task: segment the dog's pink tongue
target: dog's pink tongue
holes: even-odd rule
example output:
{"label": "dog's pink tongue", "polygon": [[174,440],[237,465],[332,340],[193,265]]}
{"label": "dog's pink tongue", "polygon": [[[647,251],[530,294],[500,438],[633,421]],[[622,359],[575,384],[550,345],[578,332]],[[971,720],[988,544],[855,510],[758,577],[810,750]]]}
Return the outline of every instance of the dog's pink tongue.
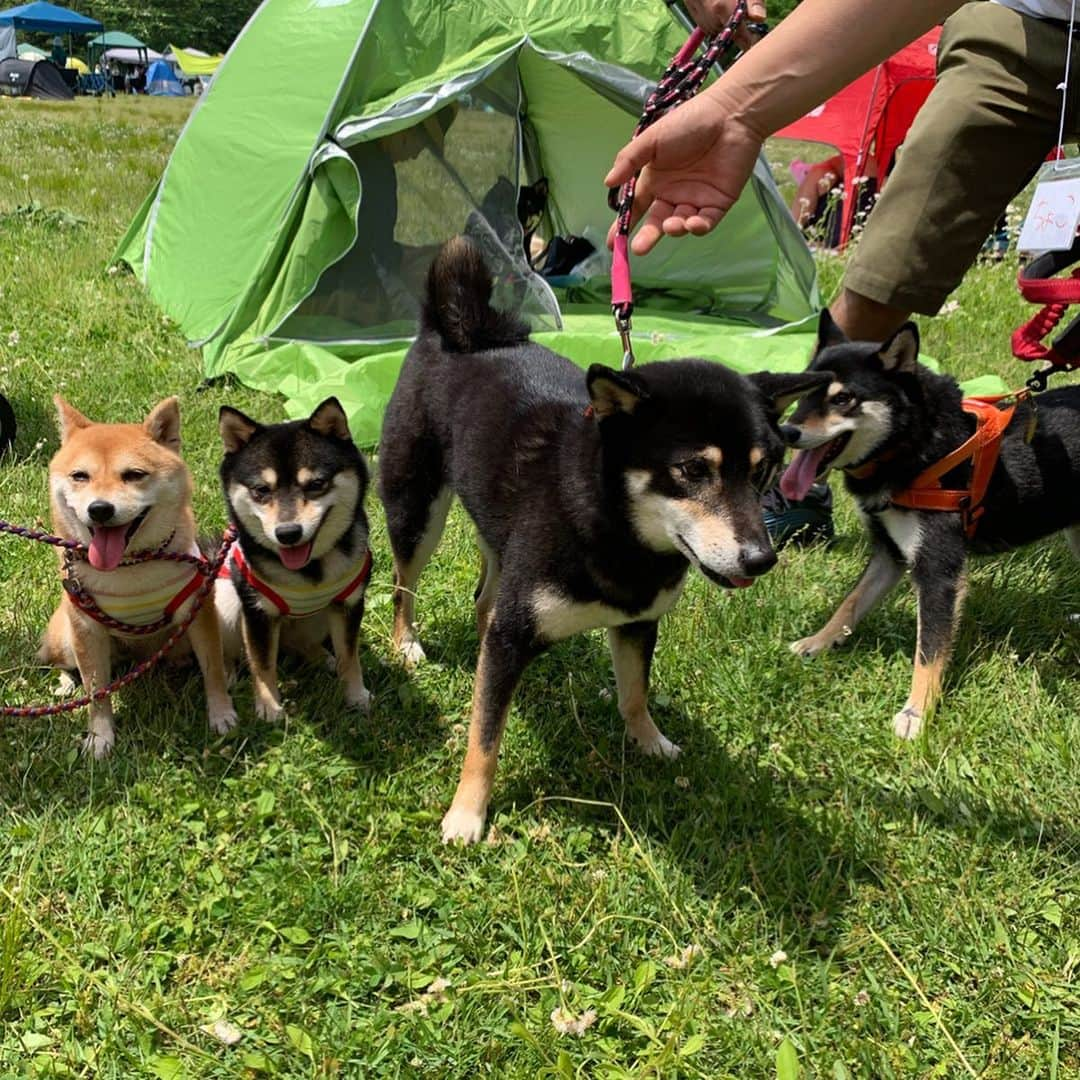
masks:
{"label": "dog's pink tongue", "polygon": [[308,541],[307,543],[291,547],[283,547],[279,549],[279,555],[283,564],[287,569],[294,570],[300,569],[306,565],[310,559],[313,543]]}
{"label": "dog's pink tongue", "polygon": [[815,481],[819,465],[826,452],[827,443],[809,450],[801,450],[796,452],[791,462],[781,477],[779,486],[782,494],[787,498],[796,501],[804,498]]}
{"label": "dog's pink tongue", "polygon": [[107,571],[116,568],[122,561],[126,545],[126,533],[129,525],[111,527],[97,526],[94,530],[88,552],[88,560],[95,569]]}

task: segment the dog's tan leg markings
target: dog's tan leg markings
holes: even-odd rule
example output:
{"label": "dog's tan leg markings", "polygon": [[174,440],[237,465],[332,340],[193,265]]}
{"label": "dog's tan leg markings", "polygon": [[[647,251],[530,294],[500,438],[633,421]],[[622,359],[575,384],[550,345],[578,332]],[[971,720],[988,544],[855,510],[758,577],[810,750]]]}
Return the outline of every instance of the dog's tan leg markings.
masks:
{"label": "dog's tan leg markings", "polygon": [[444,843],[461,842],[471,844],[481,839],[501,741],[513,691],[528,659],[521,650],[508,645],[495,628],[482,639],[474,687],[466,757],[453,801],[442,821],[442,836]]}
{"label": "dog's tan leg markings", "polygon": [[358,656],[356,639],[351,639],[348,630],[348,615],[346,611],[336,608],[330,608],[327,613],[331,637],[336,663],[336,671],[343,684],[345,700],[348,706],[366,713],[370,713],[371,703],[371,695],[364,685],[362,668]]}
{"label": "dog's tan leg markings", "polygon": [[962,576],[957,580],[939,586],[933,595],[927,596],[927,588],[919,588],[918,607],[918,634],[914,667],[910,693],[904,708],[893,717],[893,729],[898,738],[913,739],[919,735],[924,721],[933,709],[940,695],[945,669],[951,653],[960,618],[965,592],[965,581]]}
{"label": "dog's tan leg markings", "polygon": [[393,597],[394,610],[393,643],[407,665],[414,665],[425,660],[425,655],[417,635],[415,625],[415,592],[419,579],[441,538],[452,499],[452,491],[447,487],[442,489],[430,505],[427,522],[421,538],[408,562],[400,560],[395,556],[394,573],[395,590]]}
{"label": "dog's tan leg markings", "polygon": [[822,629],[813,635],[795,642],[790,647],[792,652],[804,658],[810,658],[845,641],[854,631],[859,622],[898,582],[903,572],[903,566],[883,549],[876,549],[857,583]]}
{"label": "dog's tan leg markings", "polygon": [[647,699],[650,661],[656,637],[656,623],[638,623],[622,627],[609,627],[608,638],[617,685],[619,711],[625,722],[628,735],[644,753],[671,759],[678,757],[681,752],[679,746],[667,739],[654,723],[649,712]]}
{"label": "dog's tan leg markings", "polygon": [[481,555],[481,573],[476,595],[476,621],[478,636],[482,639],[486,633],[499,584],[500,572],[497,558],[482,542],[478,541]]}
{"label": "dog's tan leg markings", "polygon": [[217,734],[227,734],[237,723],[237,715],[229,693],[225,671],[218,619],[211,600],[207,599],[191,626],[190,633],[191,644],[202,674],[207,702],[209,724],[211,731]]}
{"label": "dog's tan leg markings", "polygon": [[[71,615],[71,642],[85,693],[91,693],[108,684],[111,679],[112,640],[104,628],[84,617]],[[105,697],[91,703],[89,707],[90,720],[88,733],[83,741],[83,751],[99,759],[109,755],[115,743],[111,698]]]}
{"label": "dog's tan leg markings", "polygon": [[245,648],[251,669],[256,713],[259,718],[273,722],[280,720],[284,711],[278,691],[277,664],[281,627],[281,621],[277,618],[270,619],[266,632],[266,652],[263,656],[252,640],[247,618],[242,622]]}

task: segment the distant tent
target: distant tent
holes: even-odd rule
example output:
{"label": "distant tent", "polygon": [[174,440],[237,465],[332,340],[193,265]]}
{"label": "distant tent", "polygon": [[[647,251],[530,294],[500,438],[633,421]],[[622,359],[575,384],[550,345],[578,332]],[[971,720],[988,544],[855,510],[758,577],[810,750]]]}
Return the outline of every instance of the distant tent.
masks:
{"label": "distant tent", "polygon": [[146,92],[153,96],[184,96],[184,91],[183,85],[176,76],[171,66],[163,59],[157,59],[149,68],[146,75]]}
{"label": "distant tent", "polygon": [[66,61],[66,68],[77,71],[80,75],[88,75],[90,70],[87,64],[76,56],[69,56]]}
{"label": "distant tent", "polygon": [[45,60],[49,58],[47,53],[35,46],[26,42],[17,44],[17,54],[18,58],[26,60]]}
{"label": "distant tent", "polygon": [[838,149],[844,160],[844,197],[839,246],[844,246],[849,239],[857,208],[856,181],[866,173],[868,162],[872,159],[876,167],[878,190],[884,185],[895,151],[905,138],[913,120],[934,86],[940,28],[934,28],[844,88],[800,119],[777,132],[775,136],[828,144]]}
{"label": "distant tent", "polygon": [[68,33],[81,34],[104,30],[102,23],[65,8],[41,0],[35,2],[0,11],[0,25],[9,25],[18,30],[35,31],[56,34]]}
{"label": "distant tent", "polygon": [[72,100],[75,92],[67,84],[60,70],[47,60],[27,60],[15,58],[0,60],[0,94],[8,96],[21,96],[49,100]]}
{"label": "distant tent", "polygon": [[91,66],[95,65],[98,58],[103,52],[107,60],[130,65],[147,65],[160,58],[161,54],[150,48],[141,40],[130,34],[118,31],[109,31],[92,38],[88,44]]}

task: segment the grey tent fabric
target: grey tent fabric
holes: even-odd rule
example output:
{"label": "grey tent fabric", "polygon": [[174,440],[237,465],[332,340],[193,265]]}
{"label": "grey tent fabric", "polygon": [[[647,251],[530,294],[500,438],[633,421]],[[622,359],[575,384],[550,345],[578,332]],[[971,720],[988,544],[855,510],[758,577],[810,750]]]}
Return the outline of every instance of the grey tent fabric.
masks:
{"label": "grey tent fabric", "polygon": [[60,70],[49,61],[31,61],[10,58],[0,60],[0,94],[15,97],[22,96],[48,100],[72,100],[75,96],[73,90],[66,82]]}
{"label": "grey tent fabric", "polygon": [[0,60],[16,57],[17,55],[16,34],[13,26],[6,26],[0,25]]}

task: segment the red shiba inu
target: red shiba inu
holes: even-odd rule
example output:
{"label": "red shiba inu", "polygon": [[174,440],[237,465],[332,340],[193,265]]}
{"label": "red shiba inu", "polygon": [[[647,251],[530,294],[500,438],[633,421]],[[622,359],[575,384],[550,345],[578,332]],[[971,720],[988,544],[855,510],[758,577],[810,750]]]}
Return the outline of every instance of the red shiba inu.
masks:
{"label": "red shiba inu", "polygon": [[[61,446],[49,465],[50,497],[54,533],[87,546],[85,557],[61,554],[65,593],[50,620],[38,655],[41,661],[68,671],[77,669],[87,693],[110,683],[113,658],[121,651],[138,657],[152,654],[187,613],[203,575],[189,563],[168,561],[130,562],[133,554],[150,551],[198,555],[190,473],[180,456],[180,416],[175,396],[160,402],[141,423],[117,424],[94,423],[57,395]],[[210,728],[216,733],[228,732],[237,718],[226,685],[219,632],[211,596],[207,600],[189,629],[189,640],[205,679]],[[90,705],[90,727],[83,749],[101,758],[110,752],[115,742],[111,701],[106,697]],[[172,617],[161,629],[142,635],[134,630]],[[184,641],[172,656],[187,648]]]}

